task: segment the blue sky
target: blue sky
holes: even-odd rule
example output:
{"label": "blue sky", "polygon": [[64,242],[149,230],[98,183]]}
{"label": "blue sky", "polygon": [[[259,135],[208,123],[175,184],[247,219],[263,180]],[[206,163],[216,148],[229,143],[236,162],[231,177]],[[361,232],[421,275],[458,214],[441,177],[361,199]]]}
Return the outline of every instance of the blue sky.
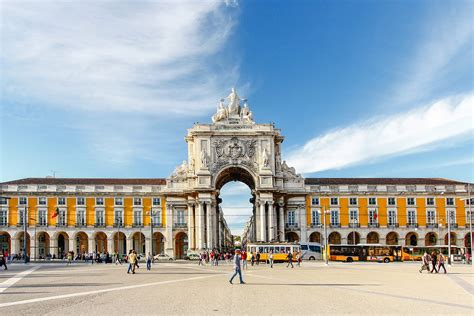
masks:
{"label": "blue sky", "polygon": [[[5,1],[1,2],[1,46],[0,181],[51,175],[54,169],[57,177],[167,177],[186,156],[185,132],[195,122],[209,122],[220,98],[226,96],[232,86],[248,99],[257,123],[275,122],[285,136],[283,158],[306,176],[332,177],[444,177],[474,182],[473,59],[474,49],[473,2],[467,1],[193,1],[186,2],[150,1],[113,3],[105,1]],[[247,218],[249,191],[244,185],[230,184],[223,188],[225,214],[232,228],[238,232]]]}

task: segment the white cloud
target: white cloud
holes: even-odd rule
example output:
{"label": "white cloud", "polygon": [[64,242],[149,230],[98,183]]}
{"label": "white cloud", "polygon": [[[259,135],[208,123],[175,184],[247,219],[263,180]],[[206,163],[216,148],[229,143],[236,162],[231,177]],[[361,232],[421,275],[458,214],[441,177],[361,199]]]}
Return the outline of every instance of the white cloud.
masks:
{"label": "white cloud", "polygon": [[215,107],[218,99],[235,81],[239,67],[224,62],[218,54],[224,47],[235,24],[235,8],[223,1],[133,1],[127,2],[101,1],[13,1],[2,1],[1,45],[2,93],[7,100],[35,100],[40,104],[54,105],[63,108],[78,108],[90,111],[135,112],[158,114],[170,113],[196,115],[195,109],[209,109]]}
{"label": "white cloud", "polygon": [[356,123],[350,126],[334,130],[307,142],[302,148],[290,152],[287,157],[290,165],[294,166],[298,172],[308,173],[340,168],[385,157],[423,150],[428,146],[436,147],[442,145],[443,142],[467,135],[472,138],[474,134],[474,94],[443,99],[431,105],[413,110],[408,112],[382,118],[375,118],[370,121]]}

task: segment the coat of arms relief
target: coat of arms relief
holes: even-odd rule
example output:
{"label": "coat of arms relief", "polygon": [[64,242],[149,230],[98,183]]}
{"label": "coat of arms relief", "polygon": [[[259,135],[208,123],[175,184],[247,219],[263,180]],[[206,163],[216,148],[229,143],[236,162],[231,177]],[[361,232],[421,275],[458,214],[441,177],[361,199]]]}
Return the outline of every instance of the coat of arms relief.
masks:
{"label": "coat of arms relief", "polygon": [[230,138],[220,138],[213,141],[213,163],[210,171],[215,172],[228,165],[244,165],[256,173],[255,157],[257,140],[251,139],[240,139],[236,137]]}

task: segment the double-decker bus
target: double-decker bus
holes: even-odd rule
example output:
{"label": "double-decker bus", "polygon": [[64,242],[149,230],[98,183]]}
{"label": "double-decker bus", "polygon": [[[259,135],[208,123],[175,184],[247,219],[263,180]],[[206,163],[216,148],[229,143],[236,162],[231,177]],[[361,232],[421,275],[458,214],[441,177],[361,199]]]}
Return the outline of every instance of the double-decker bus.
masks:
{"label": "double-decker bus", "polygon": [[368,261],[383,262],[387,263],[401,260],[401,255],[402,253],[401,246],[391,246],[379,244],[368,244],[346,245],[334,245],[332,244],[328,246],[329,258],[332,261],[343,261],[347,262],[360,261]]}
{"label": "double-decker bus", "polygon": [[[431,246],[404,246],[402,249],[402,261],[421,261],[423,255],[426,251],[429,255],[434,251],[440,251],[443,255],[447,257],[449,252],[448,245],[435,245]],[[451,245],[451,253],[454,261],[460,261],[462,257],[462,254],[464,254],[466,249],[464,247],[460,247]]]}
{"label": "double-decker bus", "polygon": [[[256,255],[257,251],[260,255],[260,261],[268,262],[269,257],[268,255],[272,250],[273,254],[273,258],[274,262],[282,262],[287,260],[287,255],[290,251],[294,254],[301,251],[301,246],[297,243],[248,243],[247,246],[247,261],[250,261],[250,253]],[[297,259],[293,256],[293,262]]]}

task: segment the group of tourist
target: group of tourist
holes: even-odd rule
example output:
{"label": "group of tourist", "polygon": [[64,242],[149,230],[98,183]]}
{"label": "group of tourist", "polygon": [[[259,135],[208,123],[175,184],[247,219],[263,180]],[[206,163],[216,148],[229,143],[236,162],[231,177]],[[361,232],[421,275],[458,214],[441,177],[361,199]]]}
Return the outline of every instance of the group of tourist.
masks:
{"label": "group of tourist", "polygon": [[[426,270],[430,273],[439,273],[440,269],[443,268],[445,275],[447,272],[445,266],[445,258],[443,254],[441,252],[437,251],[433,251],[430,255],[428,252],[425,252],[422,258],[422,266],[420,270],[418,271],[421,273],[425,270]],[[432,267],[430,270],[430,262]]]}

